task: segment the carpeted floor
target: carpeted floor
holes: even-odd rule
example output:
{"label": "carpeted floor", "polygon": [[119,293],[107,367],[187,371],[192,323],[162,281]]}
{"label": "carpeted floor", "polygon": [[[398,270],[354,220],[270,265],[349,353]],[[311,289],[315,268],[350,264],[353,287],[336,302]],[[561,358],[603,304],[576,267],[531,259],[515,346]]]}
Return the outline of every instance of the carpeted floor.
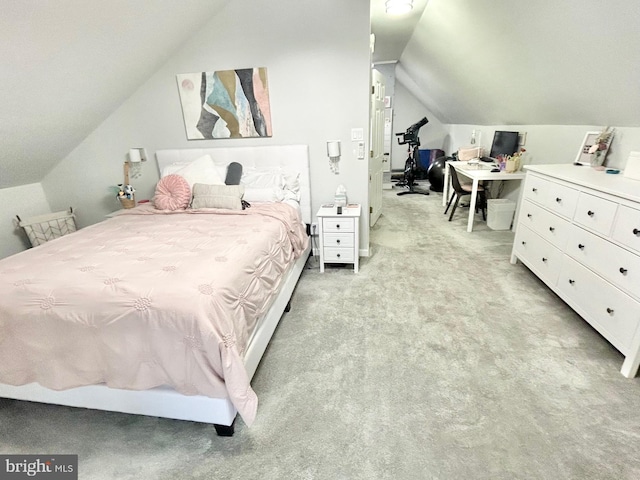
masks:
{"label": "carpeted floor", "polygon": [[640,479],[640,378],[626,379],[619,372],[623,357],[520,264],[509,264],[512,232],[490,230],[480,221],[472,234],[465,230],[468,209],[458,210],[453,222],[446,222],[439,194],[396,196],[394,191],[384,191],[384,213],[371,232],[371,257],[363,258],[359,275],[347,267],[329,267],[323,275],[312,258],[294,294],[291,311],[285,314],[252,382],[260,401],[257,422],[249,429],[238,419],[234,438],[218,438],[210,425],[0,400],[0,453],[79,453],[81,479],[415,479]]}

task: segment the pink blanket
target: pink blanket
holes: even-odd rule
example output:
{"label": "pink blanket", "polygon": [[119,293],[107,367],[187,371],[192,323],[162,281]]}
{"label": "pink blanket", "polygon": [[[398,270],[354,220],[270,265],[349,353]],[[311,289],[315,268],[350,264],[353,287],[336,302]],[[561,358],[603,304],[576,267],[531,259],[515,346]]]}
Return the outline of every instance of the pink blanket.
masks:
{"label": "pink blanket", "polygon": [[34,382],[55,390],[102,383],[114,388],[140,390],[167,384],[183,394],[230,399],[248,425],[254,421],[258,403],[243,364],[243,356],[256,322],[270,306],[273,294],[278,290],[282,274],[307,246],[308,240],[296,211],[287,204],[253,204],[248,210],[234,212],[211,209],[168,215],[148,207],[139,207],[124,214],[0,261],[0,383],[22,385]]}

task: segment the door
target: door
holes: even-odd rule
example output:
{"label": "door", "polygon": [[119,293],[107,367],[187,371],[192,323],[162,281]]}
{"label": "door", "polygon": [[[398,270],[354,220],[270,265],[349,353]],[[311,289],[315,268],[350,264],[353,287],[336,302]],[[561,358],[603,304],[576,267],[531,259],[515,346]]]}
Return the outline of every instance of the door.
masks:
{"label": "door", "polygon": [[381,214],[382,210],[382,198],[384,167],[384,143],[385,109],[384,101],[385,91],[385,83],[384,76],[378,71],[372,68],[372,88],[370,116],[371,127],[370,130],[370,142],[371,148],[369,158],[369,194],[370,216],[370,227],[374,226]]}

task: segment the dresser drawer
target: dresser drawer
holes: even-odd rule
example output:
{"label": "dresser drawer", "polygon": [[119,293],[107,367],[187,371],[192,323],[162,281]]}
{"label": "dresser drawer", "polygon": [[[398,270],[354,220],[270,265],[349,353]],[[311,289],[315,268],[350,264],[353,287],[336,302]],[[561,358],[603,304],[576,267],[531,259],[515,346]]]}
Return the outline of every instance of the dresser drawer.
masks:
{"label": "dresser drawer", "polygon": [[560,249],[564,249],[569,232],[570,224],[568,221],[552,213],[529,201],[525,201],[522,207],[520,217],[521,223],[527,226],[542,237]]}
{"label": "dresser drawer", "polygon": [[324,218],[323,221],[323,232],[355,232],[355,225],[354,218],[346,218],[342,219],[334,218]]}
{"label": "dresser drawer", "polygon": [[323,237],[323,243],[325,247],[354,247],[354,233],[344,232],[340,233],[325,233]]}
{"label": "dresser drawer", "polygon": [[580,193],[573,221],[604,235],[609,235],[614,219],[618,204],[586,193]]}
{"label": "dresser drawer", "polygon": [[578,307],[578,312],[590,323],[621,352],[626,356],[631,346],[631,342],[640,322],[640,304],[568,256],[565,256],[558,282],[558,290]]}
{"label": "dresser drawer", "polygon": [[566,253],[601,276],[612,282],[621,289],[634,297],[640,299],[640,257],[608,241],[573,224],[566,249]]}
{"label": "dresser drawer", "polygon": [[549,285],[555,285],[558,277],[563,255],[560,251],[533,231],[524,225],[520,224],[517,229],[516,236],[514,242],[514,250],[517,256],[542,279]]}
{"label": "dresser drawer", "polygon": [[528,199],[540,204],[544,204],[546,200],[548,192],[552,184],[548,181],[529,174],[526,177],[523,193],[525,199]]}
{"label": "dresser drawer", "polygon": [[577,203],[579,194],[578,190],[562,185],[552,183],[546,192],[544,204],[549,209],[558,214],[568,218],[573,218]]}
{"label": "dresser drawer", "polygon": [[613,227],[612,238],[633,250],[640,253],[640,210],[621,205],[618,207],[618,214]]}
{"label": "dresser drawer", "polygon": [[355,257],[354,254],[354,248],[344,247],[324,247],[323,251],[324,255],[324,262],[329,263],[352,263]]}

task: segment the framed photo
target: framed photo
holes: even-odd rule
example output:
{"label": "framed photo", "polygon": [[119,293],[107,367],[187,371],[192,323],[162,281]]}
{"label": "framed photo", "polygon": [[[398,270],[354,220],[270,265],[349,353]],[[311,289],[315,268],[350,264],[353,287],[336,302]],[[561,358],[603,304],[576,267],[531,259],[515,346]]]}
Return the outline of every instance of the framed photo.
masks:
{"label": "framed photo", "polygon": [[[573,164],[581,165],[594,166],[603,165],[607,153],[613,137],[613,132],[609,130],[607,135],[603,135],[603,132],[596,131],[592,131],[586,133],[579,151]],[[598,144],[597,140],[601,135],[606,137],[606,141],[598,143],[604,145],[604,149],[601,145],[593,154],[594,146]]]}

